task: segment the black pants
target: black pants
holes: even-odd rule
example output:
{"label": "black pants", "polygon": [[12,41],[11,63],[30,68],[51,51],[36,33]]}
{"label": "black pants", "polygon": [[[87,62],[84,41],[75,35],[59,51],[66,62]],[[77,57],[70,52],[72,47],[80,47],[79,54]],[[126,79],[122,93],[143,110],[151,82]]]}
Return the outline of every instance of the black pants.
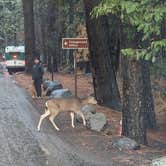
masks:
{"label": "black pants", "polygon": [[37,95],[37,97],[41,97],[42,93],[42,91],[41,87],[42,81],[40,80],[34,80],[34,84]]}

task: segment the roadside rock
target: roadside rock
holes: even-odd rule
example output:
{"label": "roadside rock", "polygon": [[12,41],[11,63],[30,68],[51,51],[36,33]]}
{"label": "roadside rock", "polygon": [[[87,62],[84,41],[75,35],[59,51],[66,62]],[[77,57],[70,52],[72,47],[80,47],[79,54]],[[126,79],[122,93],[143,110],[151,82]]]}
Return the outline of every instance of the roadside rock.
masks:
{"label": "roadside rock", "polygon": [[114,138],[112,141],[113,146],[114,146],[120,149],[136,150],[140,149],[140,146],[136,141],[126,137],[117,137],[119,138]]}
{"label": "roadside rock", "polygon": [[53,81],[47,80],[43,82],[43,89],[46,90],[47,90],[46,96],[49,96],[50,95],[52,91],[59,89],[62,89],[63,87],[61,83],[57,81]]}
{"label": "roadside rock", "polygon": [[46,90],[50,82],[53,82],[49,80],[43,80],[43,89]]}
{"label": "roadside rock", "polygon": [[96,112],[96,110],[94,106],[89,104],[88,104],[84,106],[83,106],[81,111],[82,111],[85,116],[87,114],[85,113],[91,112],[89,113],[95,114]]}
{"label": "roadside rock", "polygon": [[[93,105],[87,104],[88,105],[84,105],[81,110],[81,111],[84,115],[87,122],[87,126],[90,126],[90,123],[89,122],[92,115],[93,114],[97,113],[96,112],[96,110]],[[76,115],[76,121],[77,121],[81,123],[82,123],[82,118],[80,116]]]}
{"label": "roadside rock", "polygon": [[68,98],[72,97],[72,94],[70,90],[68,89],[58,89],[56,90],[55,90],[51,92],[51,96],[49,97],[54,98]]}
{"label": "roadside rock", "polygon": [[[102,113],[96,113],[96,110],[94,106],[92,105],[86,104],[88,105],[83,106],[81,110],[81,111],[84,115],[86,120],[86,124],[87,128],[91,129],[92,130],[100,132],[103,129],[107,122],[105,115]],[[76,121],[80,123],[82,123],[82,118],[80,116],[76,115]]]}
{"label": "roadside rock", "polygon": [[112,125],[108,123],[104,126],[103,131],[103,133],[106,135],[112,135]]}
{"label": "roadside rock", "polygon": [[[93,114],[90,112],[85,112],[87,113],[83,113],[86,121],[86,125],[89,129],[90,127],[90,119]],[[76,114],[75,118],[76,116],[76,120],[78,123],[82,123],[82,117]]]}
{"label": "roadside rock", "polygon": [[89,121],[91,131],[92,130],[100,132],[103,128],[105,124],[106,126],[107,121],[105,115],[102,113],[95,113],[97,114],[92,114]]}
{"label": "roadside rock", "polygon": [[151,166],[166,166],[166,156],[165,156],[155,159],[152,160]]}

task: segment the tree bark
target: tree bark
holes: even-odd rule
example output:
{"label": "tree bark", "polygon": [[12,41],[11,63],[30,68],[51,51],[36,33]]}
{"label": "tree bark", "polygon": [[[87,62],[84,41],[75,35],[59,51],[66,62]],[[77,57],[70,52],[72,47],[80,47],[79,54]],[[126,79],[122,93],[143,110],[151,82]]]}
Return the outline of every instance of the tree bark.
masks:
{"label": "tree bark", "polygon": [[22,0],[23,4],[24,23],[25,39],[25,54],[26,68],[26,72],[30,73],[32,69],[34,57],[35,55],[35,34],[34,23],[33,6],[33,0]]}
{"label": "tree bark", "polygon": [[55,48],[55,21],[55,12],[56,2],[53,0],[49,0],[48,3],[48,7],[47,22],[48,30],[47,28],[48,32],[47,39],[48,43],[47,41],[48,57],[48,70],[53,72],[52,70],[56,71],[57,70],[57,66],[58,65],[54,64],[54,60],[56,55]]}
{"label": "tree bark", "polygon": [[113,68],[114,68],[114,70],[117,74],[118,67],[119,69],[120,55],[120,32],[121,34],[120,26],[120,22],[119,18],[116,18],[118,17],[110,14],[107,18],[108,27],[109,45],[110,54]]}
{"label": "tree bark", "polygon": [[122,119],[122,135],[126,136],[137,141],[139,143],[143,144],[147,144],[146,131],[146,113],[144,96],[144,83],[142,71],[142,66],[141,62],[136,60],[130,59],[128,59],[124,57],[123,60],[123,98]]}
{"label": "tree bark", "polygon": [[60,1],[49,0],[48,5],[48,54],[49,52],[48,57],[49,55],[48,59],[49,63],[48,64],[48,68],[50,71],[50,60],[52,56],[53,58],[53,68],[55,72],[59,70],[58,69],[60,61],[60,56],[62,52],[61,51],[61,44],[62,30],[61,23],[62,25],[61,18],[61,12]]}
{"label": "tree bark", "polygon": [[146,119],[147,127],[151,129],[157,129],[156,117],[155,114],[154,105],[152,91],[151,87],[150,72],[148,62],[142,61],[142,71],[143,77],[144,93],[143,98],[144,96],[145,105],[146,115]]}
{"label": "tree bark", "polygon": [[107,106],[109,106],[114,109],[119,110],[121,109],[120,98],[120,97],[117,84],[115,72],[112,62],[112,57],[110,47],[109,33],[109,29],[107,17],[104,16],[97,19],[92,19],[90,15],[90,13],[95,6],[101,1],[98,0],[84,0],[85,9],[86,15],[86,23],[88,36],[89,44],[90,56],[90,60],[92,68],[92,73],[94,88],[95,95],[98,102],[100,104]]}

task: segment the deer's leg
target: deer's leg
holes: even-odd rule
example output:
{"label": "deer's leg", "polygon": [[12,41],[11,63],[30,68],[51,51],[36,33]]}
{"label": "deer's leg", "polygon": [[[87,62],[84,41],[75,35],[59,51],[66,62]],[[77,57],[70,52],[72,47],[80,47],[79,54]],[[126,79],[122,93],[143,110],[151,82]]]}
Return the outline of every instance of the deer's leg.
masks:
{"label": "deer's leg", "polygon": [[71,124],[73,128],[75,127],[74,124],[74,113],[72,112],[70,113],[71,119]]}
{"label": "deer's leg", "polygon": [[70,113],[71,121],[71,126],[74,128],[75,127],[74,122],[74,112],[72,112]]}
{"label": "deer's leg", "polygon": [[56,114],[54,114],[49,117],[50,122],[53,124],[54,128],[58,131],[60,130],[57,126],[54,121],[54,119],[58,113]]}
{"label": "deer's leg", "polygon": [[42,122],[46,117],[50,115],[50,111],[48,110],[46,110],[44,114],[40,116],[40,118],[37,129],[39,130],[37,131],[40,131],[40,127]]}
{"label": "deer's leg", "polygon": [[79,114],[82,118],[84,127],[85,125],[86,127],[86,121],[84,116],[82,112],[80,111],[76,114]]}

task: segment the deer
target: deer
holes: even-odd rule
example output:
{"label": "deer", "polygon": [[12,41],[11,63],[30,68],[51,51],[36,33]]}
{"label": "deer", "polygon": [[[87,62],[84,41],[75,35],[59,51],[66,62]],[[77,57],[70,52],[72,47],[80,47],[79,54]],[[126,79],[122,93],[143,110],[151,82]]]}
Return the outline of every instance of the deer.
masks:
{"label": "deer", "polygon": [[57,131],[61,131],[60,130],[56,124],[55,124],[54,120],[57,115],[61,112],[70,112],[71,120],[71,125],[73,128],[75,127],[74,122],[74,114],[77,114],[82,117],[84,127],[85,125],[86,127],[86,121],[84,116],[82,112],[81,113],[81,108],[86,104],[97,104],[97,102],[95,98],[91,96],[89,96],[89,97],[85,99],[73,98],[67,98],[51,99],[47,101],[46,100],[45,107],[45,113],[40,116],[40,119],[37,128],[38,131],[40,131],[40,128],[43,121],[46,117],[49,117],[49,119],[52,124]]}

